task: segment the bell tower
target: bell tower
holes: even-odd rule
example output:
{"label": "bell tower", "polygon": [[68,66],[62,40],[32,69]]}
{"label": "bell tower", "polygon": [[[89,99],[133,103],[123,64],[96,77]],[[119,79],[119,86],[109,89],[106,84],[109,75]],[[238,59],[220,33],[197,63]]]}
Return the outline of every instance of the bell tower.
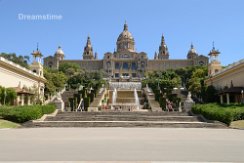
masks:
{"label": "bell tower", "polygon": [[41,63],[42,56],[43,56],[41,52],[40,52],[38,47],[38,43],[37,42],[37,47],[36,51],[34,51],[32,52],[33,60],[32,64],[30,66],[31,71],[37,74],[38,76],[43,77],[43,65]]}
{"label": "bell tower", "polygon": [[94,59],[93,50],[91,43],[90,37],[88,35],[86,46],[84,48],[83,56],[83,60],[93,60]]}
{"label": "bell tower", "polygon": [[208,72],[209,76],[214,75],[212,74],[216,73],[222,69],[222,67],[220,61],[219,62],[218,57],[220,53],[219,51],[215,49],[214,42],[213,43],[213,47],[211,51],[210,51],[208,55],[210,56],[210,62],[208,68]]}
{"label": "bell tower", "polygon": [[169,59],[169,54],[167,44],[166,46],[164,35],[162,35],[161,42],[160,46],[159,47],[158,59],[160,60],[167,59],[165,60]]}

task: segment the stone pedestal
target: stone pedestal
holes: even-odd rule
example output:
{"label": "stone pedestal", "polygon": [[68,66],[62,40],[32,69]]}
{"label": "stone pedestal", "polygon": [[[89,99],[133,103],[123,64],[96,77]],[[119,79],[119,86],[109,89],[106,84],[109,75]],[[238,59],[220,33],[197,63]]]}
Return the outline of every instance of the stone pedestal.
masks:
{"label": "stone pedestal", "polygon": [[64,110],[64,103],[62,99],[60,94],[58,92],[56,99],[52,102],[57,106],[55,107],[63,112]]}
{"label": "stone pedestal", "polygon": [[192,99],[191,96],[191,92],[188,92],[187,98],[184,103],[184,110],[187,112],[191,111],[192,107],[195,103]]}

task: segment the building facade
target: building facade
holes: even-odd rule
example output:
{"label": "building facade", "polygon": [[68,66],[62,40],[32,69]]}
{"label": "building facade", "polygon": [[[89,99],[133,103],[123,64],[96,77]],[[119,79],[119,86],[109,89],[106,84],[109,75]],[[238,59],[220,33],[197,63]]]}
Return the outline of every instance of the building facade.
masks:
{"label": "building facade", "polygon": [[6,88],[12,88],[16,91],[17,95],[17,99],[14,101],[14,105],[28,105],[33,104],[33,102],[38,100],[38,102],[43,103],[44,101],[44,89],[46,80],[43,75],[43,67],[41,63],[41,54],[39,50],[38,49],[31,54],[34,56],[34,59],[31,65],[30,64],[30,69],[27,69],[6,59],[2,57],[0,57],[0,86],[2,86]]}
{"label": "building facade", "polygon": [[51,68],[57,69],[61,63],[69,62],[76,63],[82,68],[88,71],[94,71],[103,70],[110,76],[115,78],[124,77],[128,77],[139,78],[144,77],[146,73],[154,71],[163,71],[169,69],[174,69],[191,66],[208,66],[208,57],[202,55],[198,55],[193,45],[191,47],[187,55],[186,59],[169,59],[170,55],[165,40],[164,36],[162,35],[161,41],[158,52],[155,52],[154,59],[149,59],[145,52],[137,52],[135,49],[135,42],[134,38],[128,29],[128,26],[125,22],[123,30],[119,35],[117,39],[116,46],[116,50],[113,52],[108,52],[104,54],[103,59],[98,60],[97,53],[94,54],[92,45],[90,37],[87,38],[87,42],[84,48],[83,55],[83,60],[64,60],[64,54],[60,46],[53,56],[49,56],[44,59],[44,66]]}
{"label": "building facade", "polygon": [[[244,59],[241,60],[230,65],[223,69],[219,69],[220,65],[219,61],[214,60],[210,62],[209,72],[209,76],[207,80],[205,81],[208,86],[212,85],[213,86],[218,90],[218,94],[220,98],[220,103],[228,103],[226,104],[233,103],[244,103]],[[210,64],[213,62],[215,64]],[[215,70],[213,71],[210,70]]]}

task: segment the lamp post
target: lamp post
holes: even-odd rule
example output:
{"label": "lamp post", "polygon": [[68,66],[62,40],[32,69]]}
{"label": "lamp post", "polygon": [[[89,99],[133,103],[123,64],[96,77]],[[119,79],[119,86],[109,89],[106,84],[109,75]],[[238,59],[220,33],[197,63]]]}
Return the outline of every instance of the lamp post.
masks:
{"label": "lamp post", "polygon": [[241,100],[243,105],[244,103],[244,95],[243,97],[244,91],[242,90],[241,91],[242,99]]}
{"label": "lamp post", "polygon": [[7,91],[6,93],[6,88],[4,88],[4,106],[6,102],[6,97]]}

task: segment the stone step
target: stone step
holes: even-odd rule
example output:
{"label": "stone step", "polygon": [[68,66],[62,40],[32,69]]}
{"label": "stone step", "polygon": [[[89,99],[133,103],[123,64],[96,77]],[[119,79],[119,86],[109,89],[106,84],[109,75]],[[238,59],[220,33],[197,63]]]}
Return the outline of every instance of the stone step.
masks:
{"label": "stone step", "polygon": [[147,121],[149,122],[141,121],[135,121],[137,122],[129,121],[113,121],[107,122],[109,121],[92,121],[88,122],[84,121],[70,121],[72,122],[66,121],[45,121],[43,122],[37,122],[31,123],[29,122],[24,124],[23,127],[127,127],[131,128],[135,127],[158,128],[227,128],[226,126],[219,123],[215,123],[197,122],[157,122]]}
{"label": "stone step", "polygon": [[55,117],[49,117],[44,120],[47,121],[170,121],[189,122],[196,122],[203,121],[200,117],[196,116],[154,116],[136,115],[96,115],[78,116],[68,116],[58,115]]}
{"label": "stone step", "polygon": [[126,115],[137,116],[141,115],[150,116],[188,116],[189,114],[190,113],[182,112],[129,112],[109,111],[107,112],[62,112],[58,113],[58,117],[59,115],[62,116],[70,116],[74,117],[78,116],[78,117],[82,116],[95,115]]}

